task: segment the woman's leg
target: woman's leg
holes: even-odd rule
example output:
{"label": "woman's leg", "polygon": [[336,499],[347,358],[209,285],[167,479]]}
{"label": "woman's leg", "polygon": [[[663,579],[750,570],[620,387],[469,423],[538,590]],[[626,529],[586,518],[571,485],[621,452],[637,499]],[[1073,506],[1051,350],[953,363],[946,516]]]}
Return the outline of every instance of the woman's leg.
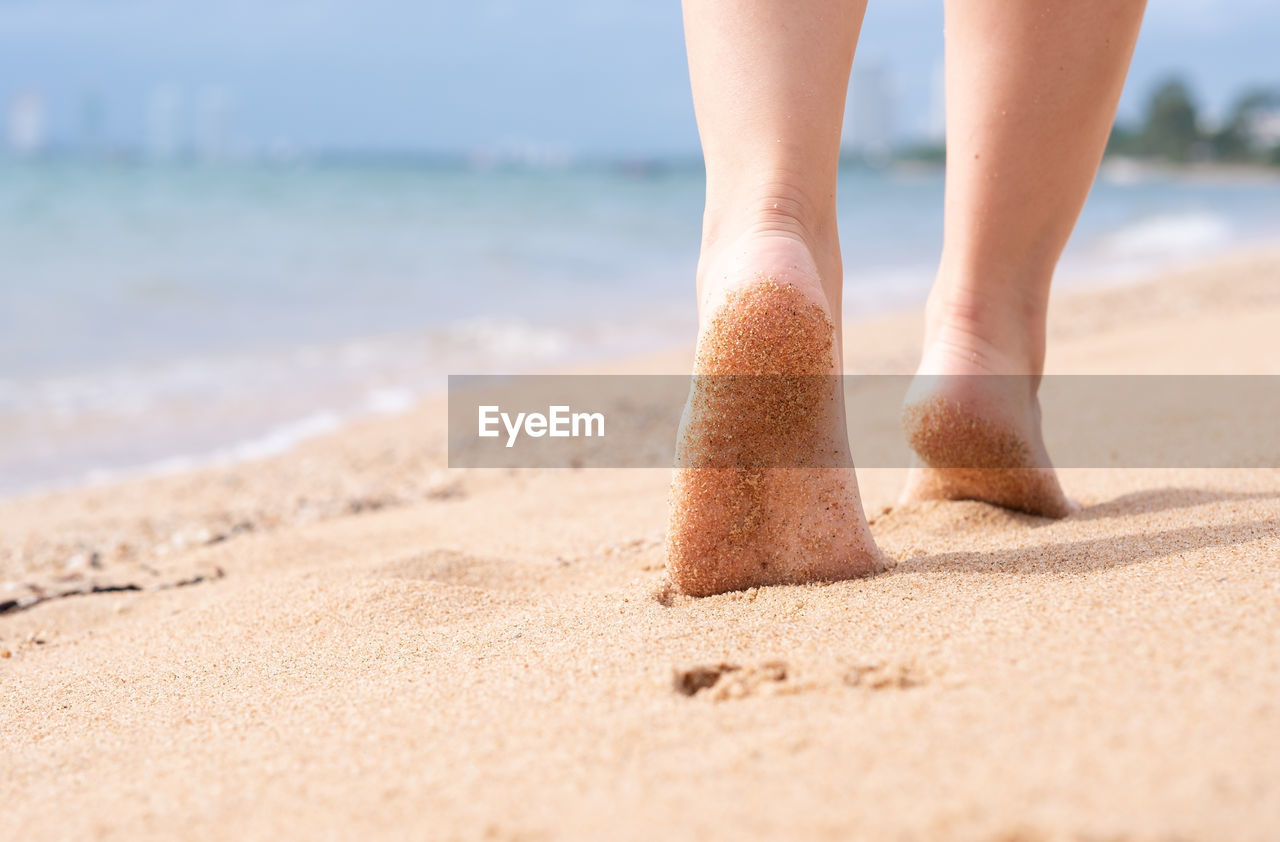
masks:
{"label": "woman's leg", "polygon": [[[849,457],[841,391],[839,329],[842,273],[835,212],[835,194],[845,93],[865,3],[847,0],[685,0],[684,17],[694,102],[707,171],[706,207],[697,280],[700,327],[693,393],[682,424],[668,535],[668,566],[673,583],[685,592],[700,595],[764,584],[853,577],[878,569],[880,561],[866,526]],[[708,378],[721,375],[760,375],[758,381],[721,381],[716,389]],[[804,381],[786,380],[795,375],[819,375]]]}
{"label": "woman's leg", "polygon": [[919,374],[906,414],[908,436],[925,465],[1002,465],[1004,469],[919,468],[909,480],[906,498],[979,499],[1052,517],[1068,514],[1073,506],[1062,492],[1042,442],[1036,393],[1044,366],[1047,305],[1052,274],[1090,189],[1110,130],[1144,10],[1145,0],[946,0],[947,157],[944,246],[938,275],[928,302],[925,345]]}

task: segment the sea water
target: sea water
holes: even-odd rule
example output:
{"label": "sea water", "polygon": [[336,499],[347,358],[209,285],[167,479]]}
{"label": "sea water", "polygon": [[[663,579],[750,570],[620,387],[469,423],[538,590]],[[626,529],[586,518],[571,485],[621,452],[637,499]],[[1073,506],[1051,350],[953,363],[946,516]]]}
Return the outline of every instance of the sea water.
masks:
{"label": "sea water", "polygon": [[[583,359],[604,359],[691,342],[695,325],[693,286],[704,179],[699,163],[598,164],[544,168],[479,167],[462,162],[376,161],[277,164],[165,165],[102,161],[0,161],[0,494],[118,474],[271,454],[368,413],[399,411],[442,387],[445,374],[529,371]],[[1153,269],[1280,234],[1280,180],[1187,178],[1111,168],[1097,182],[1058,275],[1060,284],[1123,280]],[[840,176],[839,201],[846,272],[845,316],[915,305],[926,295],[942,239],[943,173],[929,168],[875,170],[849,167]]]}

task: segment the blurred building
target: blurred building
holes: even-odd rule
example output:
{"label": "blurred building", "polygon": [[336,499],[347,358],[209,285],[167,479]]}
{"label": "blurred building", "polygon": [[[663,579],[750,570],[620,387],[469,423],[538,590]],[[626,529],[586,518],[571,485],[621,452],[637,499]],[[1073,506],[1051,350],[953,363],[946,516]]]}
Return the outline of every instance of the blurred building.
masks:
{"label": "blurred building", "polygon": [[81,152],[92,155],[102,153],[106,147],[105,130],[106,109],[102,98],[95,92],[86,92],[80,100],[78,145]]}
{"label": "blurred building", "polygon": [[894,125],[896,106],[890,70],[884,62],[855,62],[850,81],[843,130],[842,149],[847,153],[873,160],[886,158],[892,151],[896,138]]}
{"label": "blurred building", "polygon": [[184,139],[182,130],[183,98],[181,89],[174,85],[159,85],[152,90],[147,104],[147,153],[151,159],[159,161],[173,160],[183,151]]}
{"label": "blurred building", "polygon": [[939,144],[945,142],[946,125],[946,85],[945,62],[940,59],[935,63],[932,74],[930,89],[930,100],[926,138],[930,142]]}
{"label": "blurred building", "polygon": [[25,91],[17,94],[10,102],[7,113],[6,125],[8,146],[17,155],[30,155],[38,153],[44,148],[46,141],[46,115],[44,99],[37,91]]}
{"label": "blurred building", "polygon": [[1272,149],[1280,147],[1280,104],[1269,107],[1260,108],[1251,115],[1247,126],[1248,140],[1255,149]]}
{"label": "blurred building", "polygon": [[202,160],[213,162],[225,160],[233,155],[233,133],[234,101],[229,91],[221,87],[209,87],[202,92],[197,104],[195,119],[195,140],[196,151]]}

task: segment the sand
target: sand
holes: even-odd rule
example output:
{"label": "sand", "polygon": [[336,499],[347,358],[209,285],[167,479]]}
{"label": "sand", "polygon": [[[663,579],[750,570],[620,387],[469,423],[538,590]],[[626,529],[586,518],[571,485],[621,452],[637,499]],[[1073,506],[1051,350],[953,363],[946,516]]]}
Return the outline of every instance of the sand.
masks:
{"label": "sand", "polygon": [[[141,588],[56,598],[0,614],[0,836],[33,840],[77,838],[649,839],[1272,840],[1280,830],[1280,470],[1070,470],[1062,483],[1085,509],[1054,522],[966,501],[893,507],[903,471],[858,472],[874,535],[895,567],[874,577],[818,586],[777,586],[694,600],[664,587],[663,554],[667,470],[446,472],[442,404],[430,401],[403,417],[368,422],[268,461],[18,499],[0,503],[1,603],[88,585]],[[1061,294],[1053,309],[1051,371],[1280,373],[1280,251],[1239,256],[1123,288]],[[918,313],[845,324],[848,371],[905,371],[915,362]],[[686,351],[628,366],[677,370],[691,361]]]}

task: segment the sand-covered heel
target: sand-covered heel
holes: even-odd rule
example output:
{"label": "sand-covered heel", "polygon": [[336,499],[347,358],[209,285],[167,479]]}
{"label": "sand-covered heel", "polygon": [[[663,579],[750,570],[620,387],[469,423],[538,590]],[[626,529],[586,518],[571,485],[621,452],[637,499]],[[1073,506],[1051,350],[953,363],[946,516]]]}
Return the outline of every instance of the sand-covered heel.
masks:
{"label": "sand-covered heel", "polygon": [[1042,443],[1012,423],[993,420],[998,413],[984,410],[982,397],[945,395],[947,389],[981,391],[985,383],[981,378],[958,378],[948,381],[933,394],[917,395],[903,406],[902,422],[908,443],[921,463],[913,470],[903,497],[905,501],[938,499],[976,500],[1040,516],[1065,517],[1077,509],[1076,505],[1065,496]]}
{"label": "sand-covered heel", "polygon": [[761,585],[852,578],[879,570],[882,562],[865,525],[844,428],[843,404],[836,363],[834,326],[818,296],[803,286],[763,278],[730,291],[700,337],[690,395],[679,435],[667,544],[667,568],[673,584],[688,595],[706,595]]}

